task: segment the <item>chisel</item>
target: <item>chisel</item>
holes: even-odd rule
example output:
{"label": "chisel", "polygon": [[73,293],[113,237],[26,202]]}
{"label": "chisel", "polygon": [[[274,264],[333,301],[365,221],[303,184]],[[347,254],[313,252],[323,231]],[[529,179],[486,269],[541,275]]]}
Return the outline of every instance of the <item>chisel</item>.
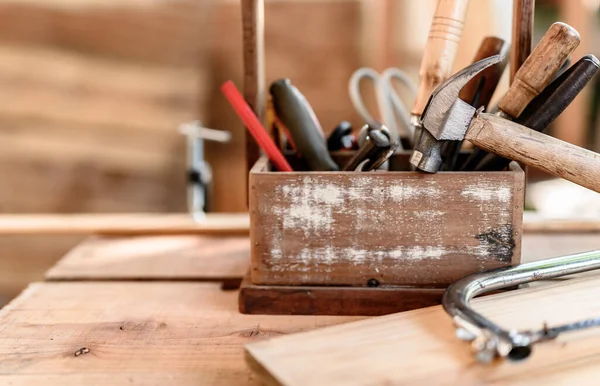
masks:
{"label": "chisel", "polygon": [[[584,88],[597,72],[599,68],[599,60],[593,55],[585,55],[554,81],[537,97],[531,102],[516,121],[517,123],[530,128],[535,131],[544,132],[547,128],[568,106],[579,93]],[[503,170],[511,161],[493,154],[487,154],[484,158],[475,168],[475,170]]]}

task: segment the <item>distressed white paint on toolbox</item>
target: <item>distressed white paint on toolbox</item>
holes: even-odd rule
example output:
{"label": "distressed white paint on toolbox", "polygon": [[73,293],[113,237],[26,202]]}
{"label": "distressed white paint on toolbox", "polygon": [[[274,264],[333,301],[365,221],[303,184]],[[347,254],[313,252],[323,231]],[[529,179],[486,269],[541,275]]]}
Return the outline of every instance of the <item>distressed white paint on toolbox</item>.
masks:
{"label": "distressed white paint on toolbox", "polygon": [[[419,269],[419,262],[440,262],[432,264],[453,265],[457,261],[473,260],[473,266],[485,268],[494,263],[495,236],[507,237],[499,231],[486,238],[479,235],[494,231],[501,224],[512,224],[514,211],[514,176],[479,178],[475,185],[467,175],[458,176],[456,180],[439,184],[435,178],[424,174],[405,179],[379,178],[376,172],[352,177],[312,173],[291,175],[279,184],[272,184],[269,200],[255,200],[261,227],[262,241],[257,249],[262,257],[257,270],[263,273],[259,282],[272,283],[294,280],[304,284],[340,284],[339,278],[347,277],[345,272],[376,272],[376,267],[386,275],[392,270],[395,276],[405,267],[407,277],[413,269]],[[272,272],[271,280],[263,281],[267,272]],[[440,268],[435,265],[431,268],[434,275]],[[376,236],[372,239],[365,240],[369,236]]]}
{"label": "distressed white paint on toolbox", "polygon": [[[306,248],[301,249],[298,254],[287,256],[285,263],[273,266],[271,270],[282,272],[293,271],[308,272],[312,263],[316,262],[329,265],[338,264],[343,262],[354,265],[363,264],[369,262],[381,262],[386,259],[402,260],[408,262],[415,262],[425,260],[439,260],[447,255],[461,253],[472,257],[478,260],[484,259],[490,255],[489,249],[487,243],[483,245],[474,247],[467,252],[462,251],[455,247],[431,246],[422,246],[400,247],[388,250],[379,250],[375,251],[351,247],[346,248],[329,246],[328,247]],[[326,269],[328,272],[332,272],[331,268]]]}
{"label": "distressed white paint on toolbox", "polygon": [[393,200],[397,202],[403,202],[406,200],[414,199],[431,198],[440,198],[442,192],[436,185],[435,181],[430,181],[427,187],[418,187],[412,186],[408,183],[402,181],[398,184],[390,186],[390,195]]}
{"label": "distressed white paint on toolbox", "polygon": [[512,200],[512,190],[510,186],[498,186],[497,183],[494,184],[482,182],[477,183],[465,186],[465,187],[461,193],[462,196],[469,197],[483,201],[496,201],[502,203],[506,203]]}

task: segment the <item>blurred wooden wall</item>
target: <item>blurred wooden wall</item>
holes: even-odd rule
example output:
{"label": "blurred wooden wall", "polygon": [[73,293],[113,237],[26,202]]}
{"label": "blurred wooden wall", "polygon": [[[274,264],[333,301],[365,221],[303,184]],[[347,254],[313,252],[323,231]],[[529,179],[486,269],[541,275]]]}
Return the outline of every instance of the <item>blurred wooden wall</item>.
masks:
{"label": "blurred wooden wall", "polygon": [[[0,7],[0,209],[2,213],[145,212],[185,212],[185,159],[183,138],[177,133],[177,125],[187,120],[200,119],[209,127],[233,131],[233,142],[226,145],[209,144],[206,155],[215,170],[213,211],[246,211],[243,128],[219,92],[221,83],[230,78],[241,88],[241,15],[238,1],[180,0],[13,0],[1,0]],[[333,128],[342,118],[357,120],[348,102],[346,81],[359,62],[360,5],[358,1],[318,2],[277,1],[266,4],[267,71],[269,80],[284,76],[292,78],[312,103],[325,128]],[[78,241],[78,237],[0,237],[0,302],[11,297],[29,282],[40,278],[45,269]]]}

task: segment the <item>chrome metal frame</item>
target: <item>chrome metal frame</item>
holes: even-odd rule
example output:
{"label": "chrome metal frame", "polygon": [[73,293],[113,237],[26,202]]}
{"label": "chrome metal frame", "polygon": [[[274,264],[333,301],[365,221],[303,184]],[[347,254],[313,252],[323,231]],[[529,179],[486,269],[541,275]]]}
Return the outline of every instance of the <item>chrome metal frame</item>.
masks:
{"label": "chrome metal frame", "polygon": [[534,344],[539,342],[556,338],[561,333],[600,325],[600,318],[595,318],[550,328],[545,326],[538,330],[523,331],[509,330],[504,329],[473,309],[469,304],[470,300],[476,296],[497,290],[507,288],[534,281],[554,278],[594,270],[600,268],[600,250],[585,252],[528,263],[516,266],[497,269],[470,275],[451,285],[444,294],[442,303],[445,310],[452,318],[457,328],[457,335],[461,340],[471,341],[477,361],[481,363],[490,363],[496,358],[506,358],[513,361],[525,359],[530,355]]}

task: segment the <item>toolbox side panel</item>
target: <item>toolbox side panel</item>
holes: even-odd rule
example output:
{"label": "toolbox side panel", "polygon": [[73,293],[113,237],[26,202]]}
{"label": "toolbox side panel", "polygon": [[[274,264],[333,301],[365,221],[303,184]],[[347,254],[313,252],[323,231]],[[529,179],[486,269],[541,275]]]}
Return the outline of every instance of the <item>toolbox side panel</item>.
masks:
{"label": "toolbox side panel", "polygon": [[461,172],[429,174],[413,172],[353,173],[270,173],[264,172],[252,173],[250,194],[252,258],[251,280],[256,284],[297,285],[346,285],[357,286],[378,285],[444,286],[470,273],[520,262],[523,197],[523,171],[517,168],[514,172]]}

